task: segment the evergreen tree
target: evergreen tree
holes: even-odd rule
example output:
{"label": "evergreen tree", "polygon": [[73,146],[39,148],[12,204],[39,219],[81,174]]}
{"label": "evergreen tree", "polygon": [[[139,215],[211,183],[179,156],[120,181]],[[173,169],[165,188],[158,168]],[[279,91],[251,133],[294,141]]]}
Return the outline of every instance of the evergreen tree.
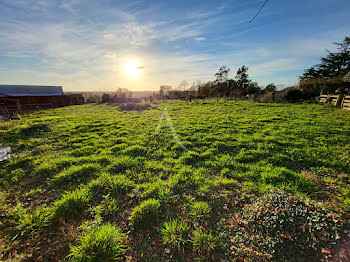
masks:
{"label": "evergreen tree", "polygon": [[323,78],[342,77],[349,76],[350,72],[350,37],[345,37],[342,43],[334,43],[337,47],[338,52],[331,52],[327,49],[328,55],[325,57],[321,58],[321,63],[313,66],[305,71],[301,79],[304,80],[316,78]]}
{"label": "evergreen tree", "polygon": [[248,67],[247,67],[243,65],[242,67],[238,69],[236,77],[238,86],[241,89],[242,93],[246,93],[246,88],[247,90],[248,84],[252,81],[249,78],[248,71]]}

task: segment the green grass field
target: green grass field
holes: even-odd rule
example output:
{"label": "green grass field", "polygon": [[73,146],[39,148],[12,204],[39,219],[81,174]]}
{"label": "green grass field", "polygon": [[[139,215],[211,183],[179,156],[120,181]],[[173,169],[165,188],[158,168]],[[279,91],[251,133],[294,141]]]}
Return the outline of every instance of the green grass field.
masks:
{"label": "green grass field", "polygon": [[[120,111],[117,106],[104,104],[88,104],[32,113],[24,116],[19,121],[0,123],[0,145],[9,145],[12,149],[12,158],[0,163],[0,223],[2,259],[45,261],[67,260],[76,261],[215,261],[319,261],[329,255],[332,246],[340,237],[350,210],[350,186],[349,182],[350,164],[350,113],[340,109],[312,104],[266,104],[214,100],[190,103],[177,101],[154,103],[151,108],[144,111]],[[185,151],[176,141],[169,127],[164,126],[155,134],[158,123],[166,106],[178,137],[189,151]]]}

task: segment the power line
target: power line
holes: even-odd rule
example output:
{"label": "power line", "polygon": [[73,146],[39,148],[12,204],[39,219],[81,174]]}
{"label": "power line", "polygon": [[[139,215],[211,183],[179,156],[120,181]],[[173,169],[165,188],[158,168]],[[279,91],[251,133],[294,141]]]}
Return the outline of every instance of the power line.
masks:
{"label": "power line", "polygon": [[250,23],[256,18],[265,6],[269,0],[265,0],[265,1],[257,13],[249,22]]}

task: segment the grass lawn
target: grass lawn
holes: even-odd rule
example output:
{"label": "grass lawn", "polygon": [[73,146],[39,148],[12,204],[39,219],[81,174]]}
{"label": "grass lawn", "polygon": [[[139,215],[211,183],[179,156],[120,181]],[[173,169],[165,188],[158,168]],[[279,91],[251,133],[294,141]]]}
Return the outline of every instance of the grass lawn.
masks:
{"label": "grass lawn", "polygon": [[[69,260],[74,261],[252,261],[320,261],[330,255],[332,245],[340,238],[350,211],[350,112],[330,107],[311,104],[268,104],[212,100],[188,103],[179,101],[154,103],[151,108],[144,111],[120,111],[115,105],[97,104],[73,106],[27,114],[17,121],[0,123],[0,146],[10,145],[12,149],[12,158],[0,163],[0,251],[0,259],[43,261]],[[189,151],[185,151],[176,141],[169,127],[164,126],[155,134],[156,127],[166,107],[178,137]]]}

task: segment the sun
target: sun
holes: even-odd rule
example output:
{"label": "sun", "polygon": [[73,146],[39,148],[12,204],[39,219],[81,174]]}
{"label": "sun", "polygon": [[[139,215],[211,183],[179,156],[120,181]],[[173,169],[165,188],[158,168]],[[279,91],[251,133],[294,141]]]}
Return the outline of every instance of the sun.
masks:
{"label": "sun", "polygon": [[141,67],[140,67],[138,62],[134,60],[130,60],[124,64],[124,70],[125,74],[129,76],[130,77],[134,77],[132,78],[138,77],[141,71]]}

